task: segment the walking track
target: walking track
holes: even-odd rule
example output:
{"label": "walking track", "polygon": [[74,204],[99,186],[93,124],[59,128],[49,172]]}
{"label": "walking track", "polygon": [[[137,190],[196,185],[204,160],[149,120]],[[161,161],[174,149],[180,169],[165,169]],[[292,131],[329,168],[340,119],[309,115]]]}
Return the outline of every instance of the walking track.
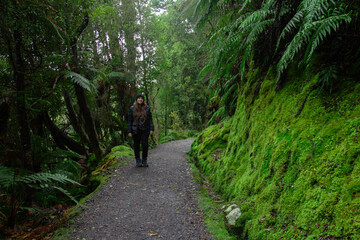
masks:
{"label": "walking track", "polygon": [[193,239],[212,239],[205,229],[197,203],[196,194],[197,184],[193,182],[190,168],[184,154],[189,150],[193,139],[187,139],[158,145],[155,149],[149,151],[148,163],[150,168],[135,168],[135,159],[117,169],[112,177],[100,190],[96,192],[94,197],[85,204],[86,208],[76,221],[74,230],[68,239],[93,240],[117,240],[168,239],[182,239],[186,240]]}

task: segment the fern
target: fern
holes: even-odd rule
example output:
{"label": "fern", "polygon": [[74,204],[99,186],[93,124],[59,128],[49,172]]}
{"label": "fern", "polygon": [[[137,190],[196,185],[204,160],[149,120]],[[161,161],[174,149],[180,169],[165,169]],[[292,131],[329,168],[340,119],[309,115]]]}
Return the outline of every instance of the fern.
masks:
{"label": "fern", "polygon": [[110,72],[109,75],[110,78],[117,78],[124,79],[125,77],[124,73],[120,72]]}
{"label": "fern", "polygon": [[23,176],[15,176],[15,169],[6,167],[0,165],[0,189],[4,189],[7,193],[11,194],[11,189],[14,188],[16,189],[20,184],[24,184],[30,187],[39,189],[50,188],[59,188],[58,184],[72,184],[82,186],[81,184],[73,180],[62,174],[42,173],[37,173],[27,174]]}
{"label": "fern", "polygon": [[[244,13],[240,10],[237,17],[233,20],[233,12],[225,14],[220,18],[219,27],[209,39],[208,44],[211,45],[210,58],[208,63],[203,69],[199,75],[200,78],[206,73],[210,74],[214,77],[210,80],[210,85],[212,92],[212,96],[215,96],[221,92],[221,104],[234,104],[233,98],[237,98],[233,95],[238,86],[235,81],[239,75],[243,80],[245,73],[247,64],[251,59],[253,54],[254,46],[260,36],[274,21],[274,16],[275,12],[272,8],[275,2],[274,0],[266,0],[263,5],[262,8],[252,12]],[[215,113],[213,119],[220,114],[221,110]],[[251,1],[245,1],[243,7],[251,3]],[[235,67],[239,69],[238,73],[232,71]],[[224,78],[229,80],[223,82]],[[238,60],[241,56],[241,61]],[[224,109],[223,113],[227,112]]]}
{"label": "fern", "polygon": [[[256,6],[255,1],[251,0],[242,0],[238,11],[224,13],[218,18],[217,27],[209,39],[210,55],[208,62],[199,75],[199,79],[205,75],[210,76],[210,87],[212,97],[217,96],[221,98],[220,107],[211,117],[210,124],[219,117],[226,115],[226,108],[221,108],[227,104],[235,104],[231,101],[235,91],[235,86],[242,87],[235,82],[239,75],[243,81],[247,68],[255,53],[255,47],[266,33],[272,33],[271,37],[275,37],[278,31],[273,29],[279,26],[283,26],[273,49],[280,59],[276,64],[278,82],[281,75],[291,63],[297,62],[301,65],[308,66],[315,52],[324,41],[341,28],[342,24],[349,24],[352,20],[342,1],[326,0],[301,0],[300,3],[293,4],[289,7],[285,3],[274,0],[264,0],[258,9],[251,9],[250,6]],[[220,6],[225,6],[228,1],[204,0],[197,1],[196,14],[204,14],[203,18],[207,18]],[[326,86],[332,82],[336,75],[333,70],[329,69],[323,75],[322,83]],[[292,6],[298,7],[294,14]],[[277,56],[273,55],[268,57],[274,60]],[[274,51],[269,51],[272,55]]]}
{"label": "fern", "polygon": [[210,119],[207,124],[210,125],[218,123],[218,119],[224,119],[226,117],[226,113],[225,106],[220,107],[215,113],[214,113]]}
{"label": "fern", "polygon": [[318,82],[321,88],[328,88],[331,94],[333,83],[334,82],[338,79],[338,67],[335,65],[330,65],[321,71],[319,75]]}
{"label": "fern", "polygon": [[61,192],[71,199],[72,201],[76,203],[76,204],[81,206],[81,205],[68,191],[63,188],[55,186],[53,186],[49,187],[57,190]]}
{"label": "fern", "polygon": [[195,25],[197,27],[202,27],[206,22],[212,15],[215,11],[213,10],[218,9],[222,9],[216,7],[219,0],[198,0],[193,15],[194,18],[198,18],[198,20]]}
{"label": "fern", "polygon": [[98,69],[94,68],[90,68],[90,66],[88,69],[96,73],[97,73],[97,79],[102,79],[109,83],[110,83],[108,76],[102,71]]}
{"label": "fern", "polygon": [[96,89],[95,88],[91,82],[86,78],[79,74],[71,71],[65,71],[64,74],[65,78],[68,78],[72,80],[77,84],[81,86],[83,88],[89,91],[94,90],[92,89]]}
{"label": "fern", "polygon": [[253,0],[244,0],[244,1],[241,8],[240,7],[239,13],[242,13],[245,9]]}
{"label": "fern", "polygon": [[304,12],[303,10],[299,10],[294,16],[287,24],[280,35],[278,39],[276,47],[276,51],[278,50],[281,40],[284,39],[287,34],[291,34],[294,31],[300,27],[300,24],[304,16]]}
{"label": "fern", "polygon": [[324,41],[329,34],[330,36],[332,29],[335,33],[340,27],[340,23],[343,22],[350,23],[351,19],[351,17],[346,14],[342,14],[344,15],[337,16],[333,16],[323,20],[312,23],[317,26],[318,26],[314,33],[313,33],[308,45],[308,47],[304,57],[304,60],[305,64],[309,63],[312,55],[317,47],[319,46],[322,41]]}
{"label": "fern", "polygon": [[13,168],[8,168],[0,165],[0,188],[8,189],[12,184],[14,178],[15,172]]}
{"label": "fern", "polygon": [[277,50],[281,40],[284,39],[287,34],[297,30],[298,31],[286,48],[280,60],[277,65],[277,81],[279,81],[281,73],[287,68],[290,63],[294,61],[295,56],[306,46],[306,50],[303,58],[300,62],[301,64],[308,65],[314,52],[323,41],[332,33],[337,31],[342,23],[351,23],[351,18],[349,13],[345,13],[346,10],[342,7],[341,3],[338,3],[332,0],[303,0],[299,6],[298,12],[294,16],[288,23],[283,30],[277,43]]}
{"label": "fern", "polygon": [[79,183],[61,174],[41,173],[36,173],[22,177],[20,177],[15,181],[19,182],[23,182],[30,185],[31,184],[39,184],[41,188],[47,187],[49,183],[53,183],[53,184],[57,183],[66,184],[73,184],[81,186]]}

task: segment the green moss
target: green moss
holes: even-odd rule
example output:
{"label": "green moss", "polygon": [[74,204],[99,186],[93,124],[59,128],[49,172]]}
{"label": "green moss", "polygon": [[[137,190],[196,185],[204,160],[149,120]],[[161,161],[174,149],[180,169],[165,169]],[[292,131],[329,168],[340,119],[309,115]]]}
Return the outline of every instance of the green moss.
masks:
{"label": "green moss", "polygon": [[[134,153],[132,148],[130,146],[124,145],[120,145],[112,148],[110,153],[107,154],[98,164],[98,168],[105,164],[105,163],[114,159],[127,158],[132,158],[134,157]],[[112,165],[112,167],[118,166],[118,164],[121,164],[121,161],[114,161]]]}
{"label": "green moss", "polygon": [[204,221],[208,230],[216,239],[227,240],[235,240],[237,237],[233,236],[228,232],[226,224],[225,216],[221,207],[224,203],[215,198],[210,196],[209,192],[212,191],[208,187],[204,181],[204,179],[201,174],[195,166],[191,164],[193,171],[194,180],[201,184],[201,188],[198,192],[198,196],[199,206],[202,212],[202,216],[204,217]]}
{"label": "green moss", "polygon": [[[263,83],[258,97],[252,103],[254,86],[259,76],[259,71],[255,70],[248,73],[249,80],[242,88],[237,103],[236,113],[230,120],[207,128],[196,140],[192,146],[191,156],[195,164],[212,184],[214,189],[227,201],[244,201],[253,203],[251,210],[238,222],[242,231],[240,235],[249,239],[272,239],[285,238],[318,239],[322,237],[347,237],[351,239],[359,238],[360,166],[360,85],[350,88],[345,88],[334,95],[330,96],[318,89],[311,91],[311,87],[317,82],[317,76],[313,76],[310,71],[299,74],[291,69],[287,78],[292,80],[287,81],[279,92],[275,91],[276,85],[273,72],[270,70]],[[308,97],[300,115],[295,117],[307,95]],[[249,209],[244,205],[245,212]]]}

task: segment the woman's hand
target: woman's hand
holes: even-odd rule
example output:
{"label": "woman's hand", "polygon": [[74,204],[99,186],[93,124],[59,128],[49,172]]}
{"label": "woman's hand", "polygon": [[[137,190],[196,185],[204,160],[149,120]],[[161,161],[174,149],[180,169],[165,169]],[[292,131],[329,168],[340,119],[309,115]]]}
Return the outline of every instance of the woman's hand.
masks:
{"label": "woman's hand", "polygon": [[153,133],[152,129],[151,131],[150,129],[150,135],[154,134]]}
{"label": "woman's hand", "polygon": [[128,135],[131,139],[132,137],[132,133],[128,133]]}

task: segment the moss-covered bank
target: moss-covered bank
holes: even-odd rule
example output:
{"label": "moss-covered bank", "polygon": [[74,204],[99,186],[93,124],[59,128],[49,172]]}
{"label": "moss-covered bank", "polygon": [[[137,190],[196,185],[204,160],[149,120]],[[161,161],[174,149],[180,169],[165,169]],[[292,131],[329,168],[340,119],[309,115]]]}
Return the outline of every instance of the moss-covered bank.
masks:
{"label": "moss-covered bank", "polygon": [[[254,83],[261,77],[258,70],[249,73],[247,82],[239,94],[236,112],[232,119],[207,128],[194,142],[190,154],[201,171],[212,183],[214,188],[228,201],[238,201],[243,214],[236,224],[243,239],[318,239],[337,238],[360,239],[360,84],[351,84],[342,87],[343,90],[331,95],[320,89],[311,90],[318,78],[308,72],[289,74],[288,79],[280,91],[275,92],[276,82],[271,71],[267,74],[257,97],[253,102]],[[295,118],[307,95],[309,95],[299,116]]]}

